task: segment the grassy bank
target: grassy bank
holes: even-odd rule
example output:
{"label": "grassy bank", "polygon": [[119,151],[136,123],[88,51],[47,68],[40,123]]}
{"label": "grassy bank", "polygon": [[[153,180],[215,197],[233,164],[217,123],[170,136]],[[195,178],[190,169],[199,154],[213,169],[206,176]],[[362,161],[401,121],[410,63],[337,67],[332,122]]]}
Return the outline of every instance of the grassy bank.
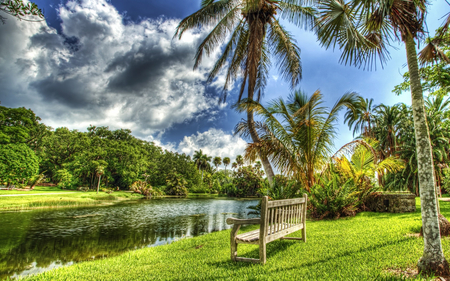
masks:
{"label": "grassy bank", "polygon": [[[37,187],[32,191],[2,191],[0,195],[15,194],[25,194],[30,196],[0,196],[0,211],[11,211],[44,208],[73,207],[109,204],[123,200],[137,199],[142,198],[142,195],[120,191],[109,194],[100,191],[98,195],[95,191],[86,192],[82,192],[71,190],[63,190],[52,187]],[[37,195],[33,196],[33,194],[41,194],[44,193],[50,193],[45,195]]]}
{"label": "grassy bank", "polygon": [[[418,232],[421,226],[420,209],[408,214],[360,213],[356,217],[344,219],[307,222],[307,243],[286,240],[273,242],[267,245],[267,265],[230,262],[229,230],[217,232],[194,238],[181,240],[171,244],[134,251],[116,257],[78,264],[53,270],[36,276],[30,276],[27,280],[184,280],[208,280],[219,279],[242,280],[254,279],[265,280],[400,280],[399,272],[411,272],[415,271],[416,264],[423,251],[423,240],[409,234]],[[258,247],[253,245],[239,245],[239,256],[258,258]],[[442,213],[450,218],[450,202],[441,202]],[[450,238],[443,238],[444,253],[450,254]],[[244,230],[254,229],[254,225]]]}

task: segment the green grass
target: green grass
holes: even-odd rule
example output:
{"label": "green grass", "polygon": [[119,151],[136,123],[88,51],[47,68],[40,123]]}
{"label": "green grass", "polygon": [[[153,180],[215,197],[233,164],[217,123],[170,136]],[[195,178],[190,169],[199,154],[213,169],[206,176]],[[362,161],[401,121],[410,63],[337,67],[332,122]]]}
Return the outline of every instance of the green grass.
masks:
{"label": "green grass", "polygon": [[[71,266],[60,268],[27,278],[27,280],[220,280],[224,279],[231,280],[402,280],[402,276],[396,276],[391,270],[414,268],[423,251],[423,239],[410,236],[407,234],[419,231],[421,224],[420,208],[415,213],[401,214],[375,213],[363,212],[354,217],[336,220],[307,221],[307,243],[287,240],[282,241],[278,240],[267,245],[267,265],[230,262],[229,230],[221,231],[198,237],[180,240],[169,245],[148,248],[129,252],[116,257],[81,263]],[[258,247],[253,245],[239,245],[238,256],[258,258]],[[441,202],[442,214],[450,218],[450,202]],[[443,238],[444,253],[450,253],[450,238]],[[244,228],[245,232],[258,226]],[[291,236],[300,236],[299,232]],[[421,204],[417,198],[417,204]]]}
{"label": "green grass", "polygon": [[[30,196],[8,196],[4,197],[0,196],[0,211],[10,211],[43,208],[74,207],[106,204],[116,202],[123,200],[137,199],[142,198],[142,195],[120,191],[109,194],[100,191],[98,195],[95,191],[85,192],[78,192],[71,189],[69,194],[67,191],[55,190],[55,187],[36,187],[36,191],[16,191],[20,194],[30,194]],[[56,194],[40,195],[32,196],[33,193],[53,193],[56,191],[61,191]]]}
{"label": "green grass", "polygon": [[32,190],[0,190],[0,195],[17,194],[29,194],[38,193],[53,192],[51,193],[58,192],[63,192],[61,193],[68,192],[72,192],[75,190],[63,190],[57,187],[51,187],[37,186]]}

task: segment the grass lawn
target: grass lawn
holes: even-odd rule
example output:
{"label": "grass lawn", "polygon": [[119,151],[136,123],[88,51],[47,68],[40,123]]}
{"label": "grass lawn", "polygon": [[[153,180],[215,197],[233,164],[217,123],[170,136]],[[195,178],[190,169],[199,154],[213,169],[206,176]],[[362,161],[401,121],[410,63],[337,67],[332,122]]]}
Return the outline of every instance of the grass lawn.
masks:
{"label": "grass lawn", "polygon": [[[73,190],[62,190],[56,187],[41,187],[37,186],[34,191],[0,191],[0,195],[15,194],[26,194],[31,196],[0,196],[0,211],[23,210],[27,209],[44,208],[70,207],[98,205],[117,202],[117,200],[125,200],[142,198],[142,195],[120,191],[109,194],[100,191],[98,195],[95,191],[85,192],[81,192]],[[33,196],[33,194],[41,194],[46,192],[51,193],[57,193],[59,194],[37,195]]]}
{"label": "grass lawn", "polygon": [[[267,245],[267,265],[243,263],[235,263],[230,260],[230,245],[229,240],[230,230],[221,231],[198,237],[180,240],[169,245],[148,248],[129,252],[116,257],[82,263],[49,271],[42,274],[28,277],[27,280],[218,280],[222,279],[239,280],[403,280],[394,274],[410,268],[415,270],[417,262],[423,252],[423,239],[407,234],[419,232],[421,225],[420,207],[415,213],[401,214],[375,213],[366,212],[358,214],[356,217],[336,220],[307,221],[307,243],[289,240],[278,240]],[[253,245],[239,245],[238,256],[258,258],[258,247]],[[450,202],[440,202],[443,215],[450,218]],[[450,259],[450,238],[442,238],[444,251]],[[258,226],[252,226],[244,229],[245,232]],[[417,197],[416,203],[419,207],[420,202]]]}

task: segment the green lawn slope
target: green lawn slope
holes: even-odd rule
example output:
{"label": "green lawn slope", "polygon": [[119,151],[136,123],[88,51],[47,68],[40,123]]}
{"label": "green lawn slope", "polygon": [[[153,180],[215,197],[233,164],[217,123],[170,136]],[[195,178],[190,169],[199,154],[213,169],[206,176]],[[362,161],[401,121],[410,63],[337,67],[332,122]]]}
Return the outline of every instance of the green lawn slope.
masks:
{"label": "green lawn slope", "polygon": [[[410,234],[419,232],[421,225],[420,207],[415,213],[401,214],[372,213],[368,212],[360,213],[356,217],[336,220],[307,221],[307,243],[286,240],[273,242],[267,245],[267,264],[234,263],[230,259],[230,245],[229,240],[230,230],[222,231],[194,238],[181,240],[171,244],[134,251],[116,257],[81,263],[71,266],[60,268],[27,278],[27,280],[221,280],[225,279],[230,280],[400,280],[404,278],[397,274],[410,268],[415,269],[423,250],[423,239]],[[253,245],[239,245],[238,252],[239,256],[258,258],[258,247]],[[450,203],[441,201],[441,210],[446,217],[450,217]],[[444,253],[450,254],[450,238],[443,238]],[[244,231],[254,228],[249,226]]]}

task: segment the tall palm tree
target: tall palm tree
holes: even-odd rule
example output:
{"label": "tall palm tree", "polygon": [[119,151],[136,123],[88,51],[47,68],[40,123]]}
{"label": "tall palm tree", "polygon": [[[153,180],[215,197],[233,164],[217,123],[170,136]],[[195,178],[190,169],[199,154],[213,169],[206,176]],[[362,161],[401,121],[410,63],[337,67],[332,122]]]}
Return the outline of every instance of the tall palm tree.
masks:
{"label": "tall palm tree", "polygon": [[232,168],[233,170],[238,167],[238,164],[235,162],[232,163]]}
{"label": "tall palm tree", "polygon": [[375,120],[374,136],[379,142],[378,148],[379,154],[380,159],[382,160],[390,156],[394,155],[398,148],[397,141],[397,133],[399,124],[402,118],[402,111],[398,105],[388,106],[381,104],[375,109],[376,113]]}
{"label": "tall palm tree", "polygon": [[424,104],[423,93],[418,70],[418,61],[415,43],[423,33],[423,26],[426,10],[426,0],[392,0],[388,1],[380,0],[354,0],[350,1],[338,0],[322,0],[320,6],[319,32],[318,33],[321,44],[326,47],[338,45],[343,51],[341,61],[359,66],[372,67],[378,58],[383,64],[388,57],[386,46],[393,40],[400,40],[405,44],[408,68],[410,76],[411,92],[416,142],[422,218],[424,233],[424,252],[418,263],[419,271],[429,272],[434,271],[440,275],[448,275],[449,267],[443,253],[440,237],[434,172],[431,146]]}
{"label": "tall palm tree", "polygon": [[[258,127],[261,138],[261,143],[252,143],[247,146],[245,157],[251,161],[255,160],[257,151],[263,151],[282,173],[291,175],[299,180],[308,191],[315,182],[315,174],[327,162],[333,147],[333,140],[336,134],[336,123],[339,111],[344,107],[352,109],[356,102],[357,95],[353,93],[348,93],[342,96],[330,110],[323,106],[322,94],[318,91],[309,97],[304,93],[297,91],[290,95],[286,103],[282,98],[271,101],[267,108],[254,101],[246,100],[239,104],[237,109],[242,111],[252,109],[262,118],[262,122]],[[248,134],[248,128],[246,123],[242,122],[236,127],[236,131],[241,134]]]}
{"label": "tall palm tree", "polygon": [[214,156],[213,162],[216,167],[217,171],[218,170],[218,166],[222,164],[222,160],[221,157],[217,156],[215,158]]}
{"label": "tall palm tree", "polygon": [[202,174],[202,181],[203,179],[203,171],[208,168],[209,164],[210,160],[211,162],[212,157],[202,153],[202,152],[201,148],[199,151],[195,151],[194,154],[193,158],[196,165],[199,170],[201,170]]}
{"label": "tall palm tree", "polygon": [[[288,81],[293,88],[298,84],[302,76],[300,51],[291,35],[279,22],[280,17],[299,26],[306,26],[313,27],[315,11],[312,7],[302,7],[302,0],[202,0],[201,9],[182,20],[178,26],[175,35],[180,39],[185,31],[203,26],[213,26],[212,30],[199,47],[195,59],[194,70],[198,67],[203,57],[204,53],[208,56],[225,41],[229,38],[221,55],[209,75],[208,82],[212,81],[223,67],[228,67],[226,74],[226,81],[224,85],[224,100],[226,96],[226,91],[229,85],[239,77],[243,77],[239,97],[240,102],[247,84],[247,99],[252,100],[256,97],[260,99],[268,78],[271,56],[275,57],[282,77]],[[251,139],[255,144],[260,141],[254,124],[253,112],[248,110],[247,115]],[[267,158],[261,155],[261,160],[270,183],[274,175],[272,168]]]}
{"label": "tall palm tree", "polygon": [[226,171],[227,166],[230,164],[230,158],[228,157],[224,157],[223,159],[223,163],[225,167],[225,173]]}
{"label": "tall palm tree", "polygon": [[374,111],[377,106],[373,106],[373,99],[369,99],[358,96],[357,98],[358,100],[355,106],[355,111],[351,110],[347,111],[344,118],[345,118],[344,122],[348,123],[350,130],[353,126],[353,136],[359,132],[365,137],[372,137],[372,131],[374,115]]}
{"label": "tall palm tree", "polygon": [[240,167],[244,164],[244,160],[242,156],[241,155],[237,155],[236,158],[236,162],[238,167]]}

